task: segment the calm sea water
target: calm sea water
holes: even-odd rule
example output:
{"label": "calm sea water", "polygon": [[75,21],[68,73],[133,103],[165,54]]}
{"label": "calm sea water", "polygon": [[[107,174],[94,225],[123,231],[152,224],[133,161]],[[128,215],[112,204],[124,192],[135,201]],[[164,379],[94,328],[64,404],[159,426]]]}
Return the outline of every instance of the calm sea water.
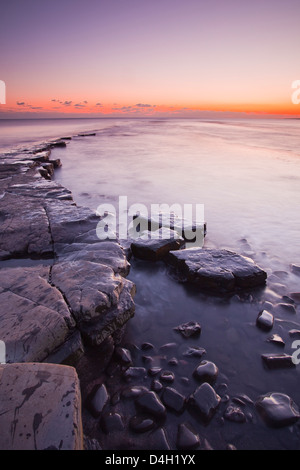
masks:
{"label": "calm sea water", "polygon": [[[299,291],[299,278],[290,272],[290,263],[300,264],[300,190],[300,120],[252,120],[210,121],[188,120],[124,120],[17,122],[0,122],[0,146],[2,150],[25,146],[44,139],[76,134],[81,131],[96,131],[96,137],[74,138],[65,149],[54,149],[53,156],[62,160],[63,166],[55,175],[56,180],[72,190],[75,200],[94,209],[106,201],[118,207],[118,196],[128,196],[128,204],[143,203],[148,207],[155,203],[204,204],[208,231],[206,246],[229,248],[252,257],[269,275],[267,287],[255,292],[250,298],[226,300],[202,295],[177,283],[169,276],[163,263],[146,264],[133,259],[130,277],[137,285],[136,315],[128,324],[124,344],[133,343],[139,346],[146,341],[152,342],[157,350],[165,343],[174,342],[178,346],[170,353],[182,362],[174,370],[176,377],[174,387],[187,396],[194,391],[196,385],[191,376],[198,360],[185,361],[182,355],[187,346],[196,345],[206,348],[207,354],[204,359],[214,361],[221,371],[216,387],[226,383],[230,398],[244,392],[254,401],[261,395],[271,392],[287,393],[300,406],[299,369],[270,371],[264,370],[260,354],[282,351],[266,341],[269,335],[258,330],[254,322],[266,299],[275,305],[282,302],[282,296]],[[176,424],[187,420],[216,448],[224,449],[229,442],[242,449],[300,449],[300,432],[298,426],[276,430],[268,428],[251,407],[246,410],[248,418],[246,424],[231,423],[223,420],[224,404],[209,426],[200,425],[195,417],[186,411],[182,417],[174,416],[168,417],[165,427],[170,441],[174,447]],[[278,333],[286,342],[284,352],[292,354],[289,329],[300,328],[299,310],[296,315],[275,309],[276,322],[272,333]],[[184,341],[173,329],[179,323],[196,319],[202,326],[201,340]],[[114,439],[97,436],[105,448],[132,448],[129,434],[123,433]],[[165,359],[157,356],[155,360],[166,368]],[[143,365],[141,357],[136,355],[135,365]],[[125,415],[129,410],[120,406],[119,411]],[[189,377],[188,384],[181,381],[182,377]],[[107,384],[115,390],[118,384]],[[141,445],[136,437],[134,446]]]}

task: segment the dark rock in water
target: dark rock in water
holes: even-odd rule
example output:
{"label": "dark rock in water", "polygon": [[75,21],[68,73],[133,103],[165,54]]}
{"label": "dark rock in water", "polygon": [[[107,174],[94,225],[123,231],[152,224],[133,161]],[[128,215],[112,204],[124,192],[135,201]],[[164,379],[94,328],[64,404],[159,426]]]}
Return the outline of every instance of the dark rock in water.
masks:
{"label": "dark rock in water", "polygon": [[154,348],[153,344],[149,343],[145,342],[147,343],[143,343],[141,346],[141,350],[145,351],[148,350],[154,349]]}
{"label": "dark rock in water", "polygon": [[177,344],[175,343],[168,343],[163,345],[158,349],[162,352],[169,352],[169,351],[174,349],[177,348]]}
{"label": "dark rock in water", "polygon": [[145,368],[141,367],[130,367],[124,372],[123,376],[125,380],[129,381],[133,379],[141,379],[147,376],[147,372]]}
{"label": "dark rock in water", "polygon": [[244,394],[238,394],[231,400],[237,403],[242,404],[244,407],[247,403],[248,405],[252,405],[254,404],[250,397]]}
{"label": "dark rock in water", "polygon": [[178,430],[176,444],[177,449],[182,450],[189,450],[198,448],[200,444],[200,440],[198,435],[196,432],[189,423],[183,423],[178,426]]}
{"label": "dark rock in water", "polygon": [[173,372],[169,371],[162,371],[160,375],[160,380],[166,382],[170,383],[174,382],[175,378],[175,376]]}
{"label": "dark rock in water", "polygon": [[237,449],[234,445],[230,444],[229,443],[226,447],[226,450],[231,451],[236,451]]}
{"label": "dark rock in water", "polygon": [[178,364],[178,359],[174,357],[172,358],[168,361],[169,366],[170,365],[173,366],[177,366]]}
{"label": "dark rock in water", "polygon": [[116,359],[123,365],[131,365],[132,363],[132,359],[130,351],[129,351],[126,349],[121,347],[117,347],[114,354]]}
{"label": "dark rock in water", "polygon": [[285,348],[285,343],[283,339],[277,334],[275,334],[273,335],[267,339],[267,343],[268,342],[275,344],[277,346]]}
{"label": "dark rock in water", "polygon": [[270,369],[281,369],[292,368],[296,366],[293,362],[293,357],[286,354],[262,354],[262,359],[266,366]]}
{"label": "dark rock in water", "polygon": [[297,293],[291,293],[290,296],[294,302],[297,302],[295,303],[300,304],[300,294],[299,292]]}
{"label": "dark rock in water", "polygon": [[89,451],[101,451],[102,449],[99,443],[96,439],[90,439],[85,436],[84,437],[84,450]]}
{"label": "dark rock in water", "polygon": [[164,418],[166,414],[166,410],[165,407],[160,400],[156,393],[152,391],[150,391],[143,394],[139,397],[136,399],[135,403],[138,409],[139,409],[143,412],[148,413],[153,416],[154,416],[158,419],[160,419]]}
{"label": "dark rock in water", "polygon": [[215,293],[232,293],[241,289],[247,289],[257,287],[265,284],[268,275],[250,259],[233,252],[226,250],[192,248],[189,249],[170,252],[167,258],[168,263],[173,266],[182,282],[187,282],[195,284],[201,289],[211,291]]}
{"label": "dark rock in water", "polygon": [[159,392],[163,389],[163,385],[157,380],[153,380],[151,386],[151,390],[153,390],[155,392]]}
{"label": "dark rock in water", "polygon": [[129,425],[131,429],[132,430],[137,433],[144,433],[149,431],[155,427],[155,421],[149,417],[135,416],[130,419]]}
{"label": "dark rock in water", "polygon": [[48,363],[67,365],[75,367],[75,366],[84,353],[84,347],[81,336],[80,332],[77,330],[57,349],[50,354],[43,362]]}
{"label": "dark rock in water", "polygon": [[266,310],[261,311],[258,316],[256,321],[256,325],[261,329],[265,331],[269,331],[273,328],[274,322],[274,318],[272,314]]}
{"label": "dark rock in water", "polygon": [[148,374],[153,377],[161,373],[162,369],[161,367],[153,367],[148,370]]}
{"label": "dark rock in water", "polygon": [[92,397],[88,402],[87,407],[93,416],[96,418],[100,416],[104,408],[108,402],[109,400],[109,396],[106,388],[104,384],[103,384],[97,388],[96,392],[93,393]]}
{"label": "dark rock in water", "polygon": [[292,314],[296,314],[296,309],[294,305],[287,303],[278,303],[275,307],[275,309],[281,312],[287,312]]}
{"label": "dark rock in water", "polygon": [[291,271],[295,274],[299,276],[300,276],[300,266],[293,264],[291,266]]}
{"label": "dark rock in water", "polygon": [[170,450],[170,448],[167,437],[166,432],[164,428],[160,428],[152,432],[149,436],[150,448],[153,450]]}
{"label": "dark rock in water", "polygon": [[149,356],[144,356],[146,355],[142,356],[142,361],[146,364],[151,365],[154,361],[153,357]]}
{"label": "dark rock in water", "polygon": [[300,416],[298,407],[290,397],[284,394],[278,393],[270,393],[266,395],[261,397],[257,401],[255,405],[257,410],[266,423],[270,426],[275,427],[282,427],[289,426],[295,424],[298,420]]}
{"label": "dark rock in water", "polygon": [[166,387],[163,392],[162,399],[163,402],[166,407],[178,413],[182,413],[184,411],[185,403],[185,397],[178,392],[178,391],[173,388],[169,387]]}
{"label": "dark rock in water", "polygon": [[128,399],[132,398],[136,398],[142,394],[148,391],[148,390],[146,387],[142,386],[131,386],[133,387],[129,387],[123,390],[121,395],[123,399],[124,398]]}
{"label": "dark rock in water", "polygon": [[151,261],[158,261],[164,258],[170,251],[178,250],[185,244],[184,239],[180,237],[177,233],[171,230],[165,229],[161,229],[153,232],[142,232],[141,237],[131,243],[131,250],[134,257],[141,259]]}
{"label": "dark rock in water", "polygon": [[221,397],[217,395],[215,391],[208,383],[203,383],[190,397],[189,402],[199,413],[205,422],[209,422],[212,418],[221,401]]}
{"label": "dark rock in water", "polygon": [[96,133],[85,133],[81,134],[78,134],[79,137],[83,137],[96,136]]}
{"label": "dark rock in water", "polygon": [[102,429],[106,434],[110,434],[115,432],[122,431],[125,429],[124,423],[122,418],[120,414],[116,413],[107,413],[109,414],[105,414],[102,416],[100,424]]}
{"label": "dark rock in water", "polygon": [[293,338],[300,338],[300,330],[294,329],[293,329],[289,331],[289,335]]}
{"label": "dark rock in water", "polygon": [[188,357],[192,357],[201,358],[205,353],[206,355],[206,350],[200,347],[189,347],[183,354],[183,356]]}
{"label": "dark rock in water", "polygon": [[181,325],[175,328],[174,329],[174,330],[179,332],[185,338],[195,337],[200,335],[201,333],[201,326],[198,322],[192,321],[189,322]]}
{"label": "dark rock in water", "polygon": [[206,382],[210,384],[214,384],[218,376],[219,371],[217,366],[213,363],[208,361],[202,361],[198,367],[194,370],[193,375],[194,378],[202,383]]}
{"label": "dark rock in water", "polygon": [[225,410],[224,417],[225,419],[232,422],[239,423],[245,423],[246,421],[246,417],[242,410],[238,407],[236,407],[231,405]]}

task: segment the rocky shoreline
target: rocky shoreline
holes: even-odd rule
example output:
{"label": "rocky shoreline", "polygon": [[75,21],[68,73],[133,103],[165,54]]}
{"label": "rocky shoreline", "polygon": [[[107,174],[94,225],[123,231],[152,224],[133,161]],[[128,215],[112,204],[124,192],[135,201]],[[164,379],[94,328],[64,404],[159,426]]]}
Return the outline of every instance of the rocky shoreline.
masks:
{"label": "rocky shoreline", "polygon": [[[101,449],[97,438],[99,432],[107,436],[124,432],[127,426],[136,435],[147,435],[152,449],[171,449],[163,425],[168,413],[180,416],[186,408],[198,416],[200,421],[207,424],[226,399],[226,387],[213,389],[220,370],[213,362],[201,360],[206,350],[199,347],[186,348],[185,358],[199,360],[192,377],[199,385],[188,397],[174,387],[174,370],[180,361],[172,355],[172,344],[164,344],[158,353],[150,343],[126,348],[121,344],[124,326],[135,313],[135,284],[127,279],[130,268],[130,255],[149,263],[164,260],[173,279],[216,296],[237,296],[265,284],[268,274],[248,258],[226,250],[184,248],[184,238],[171,227],[168,237],[152,240],[149,232],[125,248],[117,240],[100,241],[95,233],[99,217],[88,208],[77,206],[70,191],[51,179],[55,170],[62,165],[59,159],[51,160],[51,149],[66,147],[71,137],[65,137],[19,153],[0,155],[0,299],[2,307],[0,322],[0,340],[6,344],[6,364],[0,365],[0,427],[5,430],[0,438],[0,449]],[[256,409],[268,423],[278,427],[293,424],[300,418],[298,408],[287,395],[271,393],[258,399]],[[180,422],[174,440],[177,449],[211,448],[208,442],[202,440],[190,424]],[[227,421],[239,423],[248,421],[242,406],[255,406],[244,397],[227,407],[224,416]],[[292,368],[291,356],[283,354],[266,354],[261,357],[267,368]],[[201,336],[201,325],[195,321],[178,325],[175,331],[187,340]],[[274,317],[267,309],[271,304],[265,301],[265,309],[257,314],[257,328],[267,332],[273,329]],[[114,409],[122,399],[131,403],[131,416],[129,421]],[[110,397],[105,381],[124,382],[119,392]],[[283,340],[274,334],[269,341],[277,345]],[[292,299],[282,304],[296,311]],[[159,225],[151,230],[163,230]],[[167,365],[161,367],[161,361],[167,361]],[[89,137],[95,133],[79,135]]]}

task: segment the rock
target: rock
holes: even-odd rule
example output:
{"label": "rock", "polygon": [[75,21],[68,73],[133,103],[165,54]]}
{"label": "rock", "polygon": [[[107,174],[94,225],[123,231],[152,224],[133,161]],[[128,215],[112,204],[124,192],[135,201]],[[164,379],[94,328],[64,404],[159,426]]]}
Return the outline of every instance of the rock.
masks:
{"label": "rock", "polygon": [[170,252],[167,258],[167,262],[175,269],[177,275],[181,281],[195,284],[202,290],[207,290],[216,293],[233,293],[241,289],[247,289],[257,287],[265,284],[268,275],[250,259],[233,252],[226,250],[205,249],[197,248],[188,249]]}
{"label": "rock", "polygon": [[151,386],[151,390],[155,392],[159,392],[163,389],[163,385],[157,380],[153,380]]}
{"label": "rock", "polygon": [[267,339],[267,343],[268,342],[275,344],[277,346],[285,348],[285,343],[283,339],[277,334],[275,334],[273,335]]}
{"label": "rock", "polygon": [[154,361],[153,357],[149,356],[147,356],[143,355],[141,359],[142,359],[143,363],[147,364],[148,366],[152,364]]}
{"label": "rock", "polygon": [[177,344],[175,343],[168,343],[163,345],[158,349],[162,352],[168,352],[177,348]]}
{"label": "rock", "polygon": [[126,349],[121,347],[117,347],[115,350],[114,355],[117,361],[123,365],[129,366],[132,365],[132,359],[130,351]]}
{"label": "rock", "polygon": [[296,314],[296,309],[294,305],[287,303],[278,303],[275,307],[276,310],[280,312],[285,312],[293,314]]}
{"label": "rock", "polygon": [[143,394],[136,399],[135,403],[138,409],[155,417],[158,419],[160,419],[164,418],[166,414],[166,410],[164,406],[154,391],[150,391]]}
{"label": "rock", "polygon": [[266,310],[264,310],[259,313],[259,314],[256,321],[256,325],[261,329],[265,331],[269,331],[273,328],[274,324],[274,318],[272,314]]}
{"label": "rock", "polygon": [[152,418],[139,416],[135,416],[131,418],[129,423],[130,429],[137,433],[143,433],[147,432],[155,427],[155,422]]}
{"label": "rock", "polygon": [[88,400],[87,407],[91,414],[96,418],[100,416],[108,402],[109,402],[110,398],[107,391],[106,387],[103,383],[101,386],[97,387],[96,391],[93,392],[91,397]]}
{"label": "rock", "polygon": [[170,450],[170,448],[167,437],[166,432],[164,428],[160,428],[150,433],[149,437],[150,445],[151,450]]}
{"label": "rock", "polygon": [[183,354],[183,356],[189,357],[193,357],[200,358],[204,355],[206,354],[206,350],[200,347],[189,347]]}
{"label": "rock", "polygon": [[173,372],[164,370],[165,371],[162,371],[160,375],[160,379],[161,381],[170,383],[174,382],[175,378],[175,376]]}
{"label": "rock", "polygon": [[124,431],[125,427],[123,420],[120,414],[118,413],[110,413],[106,414],[103,414],[103,415],[101,419],[101,429],[107,434],[112,434],[116,432],[119,432]]}
{"label": "rock", "polygon": [[176,444],[177,449],[182,450],[190,450],[198,448],[200,445],[200,440],[198,435],[196,432],[189,423],[183,423],[178,426],[178,430]]}
{"label": "rock", "polygon": [[122,391],[122,398],[130,399],[132,398],[136,398],[142,394],[148,391],[148,390],[146,387],[142,386],[133,386],[127,388]]}
{"label": "rock", "polygon": [[126,381],[129,381],[133,379],[143,379],[147,376],[147,372],[145,368],[141,367],[130,367],[124,372],[123,377]]}
{"label": "rock", "polygon": [[230,407],[229,405],[225,411],[224,416],[224,417],[226,420],[237,423],[245,423],[246,421],[246,417],[241,409],[238,407],[230,405]]}
{"label": "rock", "polygon": [[163,392],[162,399],[163,402],[166,407],[178,413],[182,413],[184,411],[185,403],[185,397],[178,392],[178,391],[173,388],[169,387],[166,387]]}
{"label": "rock", "polygon": [[300,304],[300,293],[298,292],[296,293],[291,293],[290,296],[293,300],[295,302],[298,304]]}
{"label": "rock", "polygon": [[140,237],[131,243],[131,250],[133,255],[137,258],[149,261],[158,261],[162,259],[171,251],[177,250],[181,248],[184,244],[184,239],[177,234],[177,232],[164,228],[153,232],[145,231],[141,233]]}
{"label": "rock", "polygon": [[85,133],[81,134],[78,134],[79,137],[83,137],[96,136],[96,133]]}
{"label": "rock", "polygon": [[80,332],[76,329],[75,332],[71,334],[71,336],[66,339],[65,342],[49,355],[43,362],[67,365],[75,367],[78,362],[84,353],[84,347],[81,336]]}
{"label": "rock", "polygon": [[[6,343],[7,362],[41,362],[45,360],[68,340],[71,328],[74,328],[74,321],[61,293],[49,284],[49,267],[39,266],[27,268],[6,268],[0,269],[0,305],[5,306],[0,317],[0,339]],[[62,360],[68,358],[60,356]]]}
{"label": "rock", "polygon": [[141,346],[141,350],[145,351],[148,350],[154,349],[154,348],[153,344],[149,343],[145,342],[147,343],[143,343]]}
{"label": "rock", "polygon": [[262,354],[262,359],[264,363],[267,367],[269,369],[281,369],[292,368],[296,367],[293,361],[293,357],[286,354]]}
{"label": "rock", "polygon": [[300,330],[294,329],[293,329],[289,331],[289,335],[293,338],[300,338]]}
{"label": "rock", "polygon": [[71,367],[49,364],[27,363],[0,365],[0,450],[43,450],[47,449],[66,450],[83,450],[83,438],[81,418],[81,399],[79,382],[75,369]]}
{"label": "rock", "polygon": [[201,332],[201,326],[198,322],[192,321],[189,322],[181,325],[175,328],[174,329],[174,330],[179,332],[185,338],[197,337],[200,336]]}
{"label": "rock", "polygon": [[260,397],[255,404],[256,408],[260,415],[267,424],[272,427],[282,427],[289,426],[295,424],[298,420],[300,416],[299,409],[292,399],[288,396],[284,394],[278,393],[271,393]]}
{"label": "rock", "polygon": [[161,373],[162,369],[161,367],[153,367],[148,370],[148,374],[153,377]]}
{"label": "rock", "polygon": [[84,450],[87,451],[97,451],[102,450],[102,449],[97,439],[89,439],[88,437],[84,436]]}
{"label": "rock", "polygon": [[300,276],[300,266],[298,265],[292,264],[291,267],[291,271],[295,274],[299,276]]}
{"label": "rock", "polygon": [[177,358],[173,357],[174,358],[171,358],[168,362],[169,365],[174,366],[178,366],[178,362]]}
{"label": "rock", "polygon": [[209,422],[212,418],[221,401],[221,397],[217,395],[215,391],[208,383],[204,383],[198,388],[196,390],[190,397],[189,402],[196,410],[200,415],[205,422]]}
{"label": "rock", "polygon": [[212,385],[215,383],[219,373],[218,367],[213,363],[208,361],[202,361],[199,366],[195,369],[193,373],[193,377],[198,381],[202,383],[206,382]]}

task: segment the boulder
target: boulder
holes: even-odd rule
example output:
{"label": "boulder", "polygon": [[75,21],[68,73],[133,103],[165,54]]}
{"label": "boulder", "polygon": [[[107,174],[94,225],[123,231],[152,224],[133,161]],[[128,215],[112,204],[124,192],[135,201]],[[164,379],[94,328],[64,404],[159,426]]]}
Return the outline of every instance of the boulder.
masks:
{"label": "boulder", "polygon": [[257,400],[255,405],[257,410],[263,419],[269,426],[278,428],[293,425],[298,421],[300,416],[298,407],[290,397],[284,394],[278,393],[269,393],[268,395],[262,396]]}
{"label": "boulder", "polygon": [[263,285],[265,284],[267,277],[266,272],[256,265],[253,260],[227,250],[206,249],[196,248],[190,248],[188,249],[170,252],[167,258],[168,264],[172,267],[180,281],[194,284],[202,290],[210,291],[214,293],[233,293],[242,289],[248,289]]}
{"label": "boulder", "polygon": [[204,383],[199,387],[196,390],[190,397],[189,402],[196,410],[200,416],[204,421],[208,423],[212,418],[221,402],[221,398],[215,391],[208,383]]}
{"label": "boulder", "polygon": [[36,363],[24,364],[15,363],[0,366],[0,450],[83,450],[83,438],[81,418],[81,398],[79,382],[75,369],[71,367],[49,364],[40,364]]}
{"label": "boulder", "polygon": [[131,243],[131,250],[134,257],[141,259],[151,261],[157,261],[162,259],[171,251],[180,249],[185,243],[183,238],[178,235],[176,231],[165,228],[163,228],[152,232],[150,231],[145,231],[141,233],[140,237]]}

